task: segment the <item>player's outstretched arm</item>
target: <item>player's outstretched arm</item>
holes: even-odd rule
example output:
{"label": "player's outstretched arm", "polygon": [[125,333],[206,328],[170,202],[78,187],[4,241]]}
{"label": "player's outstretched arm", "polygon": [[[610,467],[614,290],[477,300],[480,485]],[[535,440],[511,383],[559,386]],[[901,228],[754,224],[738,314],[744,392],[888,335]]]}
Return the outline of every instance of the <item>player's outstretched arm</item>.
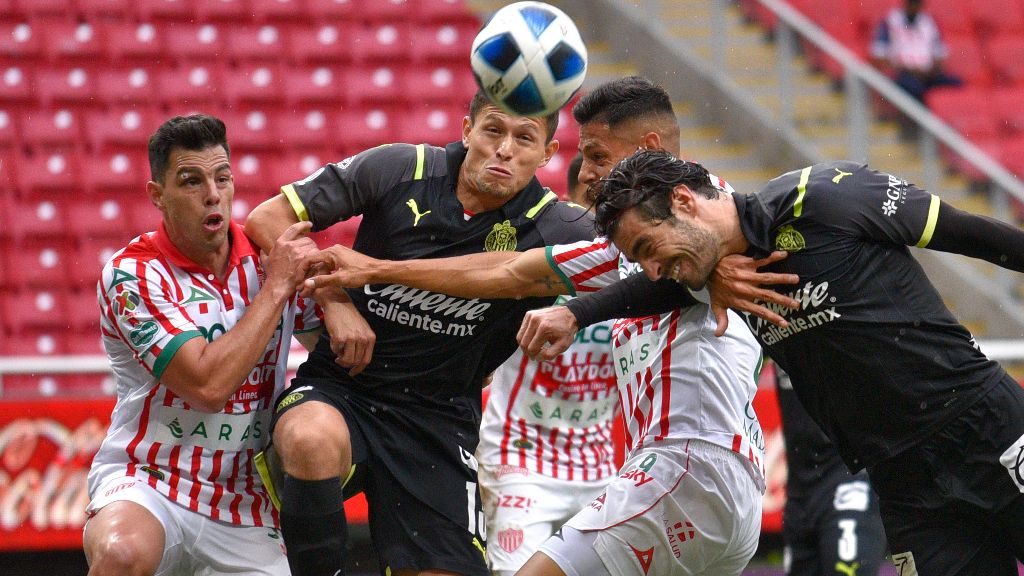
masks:
{"label": "player's outstretched arm", "polygon": [[489,252],[449,258],[392,261],[372,258],[342,246],[334,246],[306,259],[302,265],[310,276],[304,283],[303,294],[325,287],[350,288],[379,283],[394,283],[465,298],[511,298],[568,294],[569,289],[548,262],[545,248],[537,248],[522,252]]}
{"label": "player's outstretched arm", "polygon": [[299,221],[299,219],[290,205],[287,198],[283,194],[279,194],[266,200],[257,206],[249,213],[245,225],[245,233],[250,238],[263,250],[268,251],[273,247],[276,239],[291,225]]}
{"label": "player's outstretched arm", "polygon": [[992,218],[963,211],[941,201],[934,229],[929,242],[918,243],[918,246],[936,250],[960,254],[988,261],[1002,267],[1024,273],[1024,231],[1017,227]]}
{"label": "player's outstretched arm", "polygon": [[214,412],[222,409],[229,398],[245,381],[247,376],[263,355],[267,345],[278,326],[286,303],[293,296],[299,262],[303,257],[316,250],[316,244],[305,235],[311,225],[307,222],[290,225],[274,244],[265,265],[266,279],[259,292],[236,325],[217,339],[207,343],[202,337],[187,340],[172,357],[160,379],[162,384],[200,410]]}

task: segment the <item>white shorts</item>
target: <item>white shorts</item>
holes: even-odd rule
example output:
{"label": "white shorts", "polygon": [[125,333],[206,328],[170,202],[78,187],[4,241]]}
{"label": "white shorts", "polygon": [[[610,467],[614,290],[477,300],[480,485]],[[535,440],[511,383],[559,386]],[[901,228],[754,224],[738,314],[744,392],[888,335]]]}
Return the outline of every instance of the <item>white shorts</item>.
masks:
{"label": "white shorts", "polygon": [[635,575],[721,575],[740,574],[756,550],[761,526],[761,492],[741,457],[729,450],[703,441],[693,440],[676,447],[662,445],[641,450],[627,460],[620,474],[601,495],[568,521],[565,538],[552,537],[539,549],[555,561],[568,576],[594,576],[596,567],[604,567],[597,572],[616,576]]}
{"label": "white shorts", "polygon": [[[246,574],[270,576],[290,576],[281,533],[272,527],[238,526],[216,521],[187,509],[169,500],[144,482],[131,477],[110,478],[101,485],[85,511],[90,517],[106,505],[119,501],[130,501],[146,508],[162,524],[165,536],[163,557],[154,576],[188,575],[207,576],[223,574]],[[83,530],[88,530],[88,521]]]}
{"label": "white shorts", "polygon": [[483,507],[487,520],[487,559],[491,571],[514,573],[529,559],[539,546],[584,506],[599,495],[607,485],[611,478],[594,481],[572,481],[553,478],[521,468],[497,465],[480,464],[478,475]]}

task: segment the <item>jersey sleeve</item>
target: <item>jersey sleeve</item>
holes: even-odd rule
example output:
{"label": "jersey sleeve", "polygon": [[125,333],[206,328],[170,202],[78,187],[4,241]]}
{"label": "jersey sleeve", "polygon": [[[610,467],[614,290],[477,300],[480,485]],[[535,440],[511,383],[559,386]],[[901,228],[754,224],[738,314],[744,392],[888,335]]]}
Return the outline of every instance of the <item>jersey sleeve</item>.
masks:
{"label": "jersey sleeve", "polygon": [[312,221],[314,231],[319,231],[327,228],[335,223],[372,210],[387,192],[400,182],[413,179],[418,169],[422,173],[425,153],[424,145],[389,144],[367,150],[336,163],[328,164],[302,180],[283,186],[280,191],[286,196],[299,221]]}
{"label": "jersey sleeve", "polygon": [[940,205],[938,197],[895,176],[853,163],[837,162],[807,168],[812,172],[806,176],[801,172],[794,212],[797,217],[803,208],[801,184],[806,181],[805,188],[808,202],[815,202],[813,210],[821,214],[825,225],[847,229],[851,233],[869,240],[924,247],[928,244],[934,232]]}
{"label": "jersey sleeve", "polygon": [[116,266],[109,262],[104,269],[101,279],[101,301],[103,324],[106,332],[120,339],[131,349],[138,360],[159,379],[182,344],[203,334],[174,296],[174,279],[161,273],[159,264],[126,259],[118,262]]}
{"label": "jersey sleeve", "polygon": [[319,330],[323,325],[323,310],[310,298],[303,298],[297,296],[294,309],[294,333],[299,334]]}
{"label": "jersey sleeve", "polygon": [[569,289],[572,295],[594,292],[619,280],[618,264],[619,260],[619,250],[607,238],[599,238],[592,241],[584,241],[563,245],[547,246],[546,251],[549,264],[558,274]]}

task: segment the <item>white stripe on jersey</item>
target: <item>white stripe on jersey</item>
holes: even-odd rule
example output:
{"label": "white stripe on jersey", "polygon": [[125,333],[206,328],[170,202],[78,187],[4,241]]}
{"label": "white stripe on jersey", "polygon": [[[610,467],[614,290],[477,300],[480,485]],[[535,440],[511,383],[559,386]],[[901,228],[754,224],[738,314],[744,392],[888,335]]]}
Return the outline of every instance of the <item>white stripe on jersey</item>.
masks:
{"label": "white stripe on jersey", "polygon": [[183,269],[173,257],[160,250],[156,232],[140,236],[112,258],[103,269],[97,295],[103,312],[102,327],[104,344],[117,384],[117,401],[108,433],[95,458],[89,474],[90,492],[95,490],[110,476],[128,475],[141,479],[174,502],[203,515],[232,524],[254,526],[277,525],[277,516],[251,463],[251,457],[267,443],[273,398],[284,388],[288,347],[296,322],[312,328],[319,325],[314,306],[306,306],[300,319],[295,301],[286,306],[281,326],[267,345],[264,355],[219,413],[199,412],[156,380],[179,345],[196,335],[212,340],[234,327],[258,292],[262,273],[257,255],[248,244],[232,248],[238,264],[229,269],[224,284],[194,269]]}
{"label": "white stripe on jersey", "polygon": [[[756,390],[756,379],[761,357],[761,349],[741,319],[732,311],[728,331],[720,338],[714,337],[715,319],[708,305],[699,304],[664,315],[616,321],[614,357],[620,397],[627,427],[627,444],[630,450],[663,442],[698,438],[737,452],[750,462],[752,475],[763,490],[764,462],[762,433],[751,403]],[[554,247],[551,251],[551,260],[562,274],[573,282],[579,292],[597,290],[639,270],[639,266],[625,260],[614,245],[605,239]]]}
{"label": "white stripe on jersey", "polygon": [[577,340],[567,351],[551,362],[531,361],[519,350],[495,371],[481,425],[477,459],[483,463],[521,468],[550,477],[568,480],[595,480],[608,477],[615,472],[614,453],[611,430],[617,402],[615,377],[611,353],[611,321],[589,327],[577,335]]}

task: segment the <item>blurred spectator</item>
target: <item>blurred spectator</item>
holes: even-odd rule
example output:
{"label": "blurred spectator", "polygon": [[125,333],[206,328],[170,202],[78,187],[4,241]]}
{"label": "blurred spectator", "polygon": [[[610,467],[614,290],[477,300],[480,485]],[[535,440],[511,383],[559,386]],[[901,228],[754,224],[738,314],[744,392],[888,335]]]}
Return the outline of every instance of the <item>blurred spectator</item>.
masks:
{"label": "blurred spectator", "polygon": [[926,91],[935,86],[959,86],[962,82],[960,78],[946,74],[942,69],[942,64],[948,54],[948,49],[933,18],[922,7],[925,0],[905,0],[903,8],[893,8],[877,27],[871,47],[871,55],[877,67],[891,72],[896,83],[917,100],[923,101]]}

